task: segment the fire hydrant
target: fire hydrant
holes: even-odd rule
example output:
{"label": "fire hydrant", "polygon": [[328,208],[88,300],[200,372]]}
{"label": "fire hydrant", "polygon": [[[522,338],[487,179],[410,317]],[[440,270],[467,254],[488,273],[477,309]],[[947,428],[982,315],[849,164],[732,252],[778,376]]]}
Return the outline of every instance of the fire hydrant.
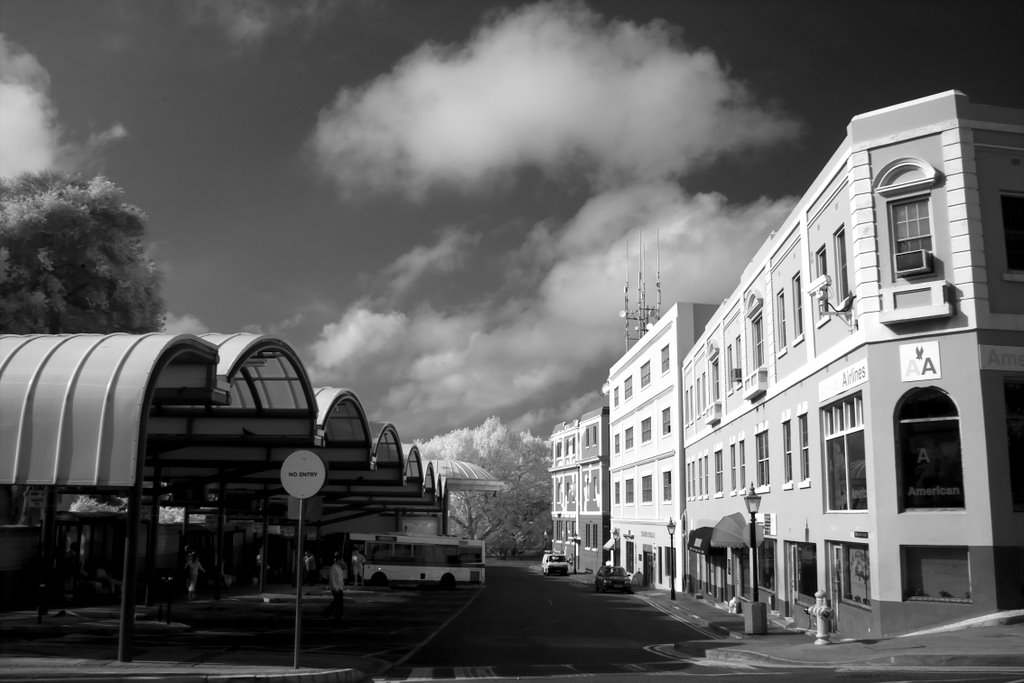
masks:
{"label": "fire hydrant", "polygon": [[816,639],[814,645],[824,645],[831,644],[830,637],[828,631],[828,622],[832,617],[832,608],[826,604],[826,593],[822,590],[818,590],[815,594],[816,604],[806,609],[807,613],[817,619],[817,630],[815,634]]}

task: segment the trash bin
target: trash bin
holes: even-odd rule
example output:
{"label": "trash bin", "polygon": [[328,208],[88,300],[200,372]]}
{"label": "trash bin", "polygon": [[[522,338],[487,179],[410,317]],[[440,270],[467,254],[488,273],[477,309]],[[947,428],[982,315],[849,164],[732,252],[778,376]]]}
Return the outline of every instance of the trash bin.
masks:
{"label": "trash bin", "polygon": [[744,620],[744,629],[746,634],[756,635],[767,633],[767,605],[762,602],[751,602],[743,612]]}

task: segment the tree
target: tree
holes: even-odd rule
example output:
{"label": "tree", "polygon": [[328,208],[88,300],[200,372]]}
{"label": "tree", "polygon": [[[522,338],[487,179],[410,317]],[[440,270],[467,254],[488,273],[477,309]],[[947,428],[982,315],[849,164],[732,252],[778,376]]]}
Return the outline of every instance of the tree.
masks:
{"label": "tree", "polygon": [[526,432],[514,433],[496,417],[492,417],[476,428],[456,430],[433,438],[419,447],[423,459],[444,459],[461,460],[479,465],[504,483],[502,490],[495,492],[452,492],[449,513],[450,530],[456,534],[486,540],[491,549],[503,553],[517,553],[540,549],[543,544],[543,533],[550,527],[550,507],[549,448],[547,442]]}
{"label": "tree", "polygon": [[[140,209],[123,201],[121,189],[101,175],[90,179],[63,172],[41,172],[0,179],[0,334],[147,332],[161,330],[165,307],[160,292],[160,276],[151,260],[145,256],[144,244],[146,216]],[[25,486],[7,486],[0,489],[0,523],[26,523]]]}
{"label": "tree", "polygon": [[144,250],[146,216],[140,209],[123,201],[121,189],[100,175],[90,179],[63,172],[25,173],[10,179],[0,178],[0,331],[17,334],[44,333],[122,332],[141,333],[161,329],[165,308],[160,292],[160,276]]}

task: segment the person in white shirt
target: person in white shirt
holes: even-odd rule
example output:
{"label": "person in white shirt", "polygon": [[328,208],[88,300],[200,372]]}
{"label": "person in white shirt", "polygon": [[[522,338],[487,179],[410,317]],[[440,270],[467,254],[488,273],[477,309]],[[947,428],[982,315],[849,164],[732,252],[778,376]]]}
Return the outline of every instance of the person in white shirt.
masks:
{"label": "person in white shirt", "polygon": [[343,614],[344,605],[343,602],[343,593],[348,569],[341,553],[337,551],[334,555],[334,564],[330,567],[329,584],[329,588],[332,594],[333,600],[323,612],[323,617],[330,617],[333,615],[335,622],[339,622]]}
{"label": "person in white shirt", "polygon": [[363,577],[365,558],[358,547],[354,547],[353,550],[351,560],[352,565],[351,567],[353,575],[353,585],[363,585]]}

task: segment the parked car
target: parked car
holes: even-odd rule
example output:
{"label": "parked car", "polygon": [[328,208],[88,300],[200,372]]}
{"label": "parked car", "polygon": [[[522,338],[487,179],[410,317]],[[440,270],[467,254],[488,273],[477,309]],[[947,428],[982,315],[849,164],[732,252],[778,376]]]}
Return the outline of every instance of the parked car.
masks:
{"label": "parked car", "polygon": [[597,571],[595,577],[595,592],[605,592],[609,590],[615,590],[627,593],[632,593],[632,576],[621,566],[602,566]]}
{"label": "parked car", "polygon": [[542,557],[541,564],[541,573],[545,575],[557,574],[568,575],[569,571],[569,566],[568,561],[565,555],[551,552],[545,552]]}

